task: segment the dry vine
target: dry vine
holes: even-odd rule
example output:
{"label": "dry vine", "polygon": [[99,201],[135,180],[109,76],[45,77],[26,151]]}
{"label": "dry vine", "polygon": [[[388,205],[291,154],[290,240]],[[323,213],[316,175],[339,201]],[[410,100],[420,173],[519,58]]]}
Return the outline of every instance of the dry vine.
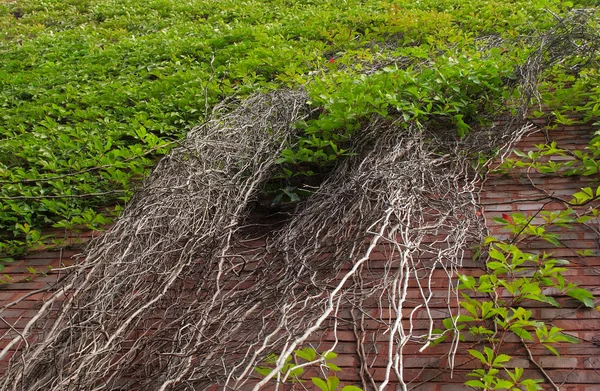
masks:
{"label": "dry vine", "polygon": [[[265,354],[278,351],[283,358],[302,345],[336,316],[340,308],[355,297],[378,297],[390,310],[390,318],[384,321],[390,331],[388,377],[393,373],[402,380],[402,348],[410,339],[427,344],[435,335],[416,335],[401,321],[409,279],[425,280],[437,269],[442,268],[451,279],[467,242],[479,229],[474,193],[476,178],[469,162],[457,155],[458,145],[441,155],[434,134],[375,119],[357,142],[363,152],[345,161],[284,226],[272,234],[265,252],[240,251],[250,219],[249,212],[280,151],[293,132],[291,124],[309,113],[304,94],[289,91],[253,97],[237,110],[192,132],[185,144],[161,162],[142,191],[138,193],[114,228],[91,245],[77,271],[68,275],[32,322],[2,352],[24,342],[37,327],[45,330],[38,343],[22,347],[22,359],[14,362],[4,381],[4,389],[201,389],[215,384],[236,390],[253,379],[253,368]],[[384,276],[357,286],[350,282],[368,266],[371,253],[381,247],[389,248]],[[426,285],[420,287],[425,310],[432,296]],[[269,380],[268,376],[253,386],[257,390]],[[424,238],[442,235],[433,244]]]}
{"label": "dry vine", "polygon": [[[470,157],[493,148],[509,148],[530,126],[521,126],[522,111],[506,124],[489,131],[480,131],[461,141],[450,135],[375,117],[354,141],[357,154],[341,162],[310,198],[297,206],[296,212],[269,231],[264,248],[247,242],[261,230],[252,211],[282,149],[294,138],[294,123],[311,115],[304,92],[282,91],[251,97],[233,111],[216,116],[209,122],[191,132],[183,144],[161,161],[141,191],[133,199],[115,226],[106,234],[91,243],[79,265],[59,282],[37,315],[2,349],[0,359],[17,347],[22,353],[14,357],[1,384],[3,390],[180,390],[262,388],[275,377],[277,388],[289,374],[279,373],[288,355],[326,330],[335,333],[340,327],[341,310],[348,307],[364,321],[369,300],[381,309],[376,320],[385,339],[385,377],[376,382],[366,349],[359,348],[363,386],[383,390],[394,380],[406,391],[408,383],[404,376],[404,348],[410,343],[420,344],[423,351],[435,338],[430,304],[434,297],[430,280],[441,273],[448,279],[448,314],[458,313],[452,303],[455,273],[470,242],[478,242],[485,230],[477,210],[478,175]],[[256,378],[253,368],[270,352],[280,355],[275,368],[266,378]],[[419,310],[430,324],[425,332],[415,330],[414,321]],[[364,327],[354,328],[358,341],[368,341]],[[418,299],[408,298],[409,284],[415,284]],[[374,252],[386,255],[378,267],[372,259]],[[530,87],[537,72],[523,72]],[[456,339],[450,346],[450,359],[458,347]]]}

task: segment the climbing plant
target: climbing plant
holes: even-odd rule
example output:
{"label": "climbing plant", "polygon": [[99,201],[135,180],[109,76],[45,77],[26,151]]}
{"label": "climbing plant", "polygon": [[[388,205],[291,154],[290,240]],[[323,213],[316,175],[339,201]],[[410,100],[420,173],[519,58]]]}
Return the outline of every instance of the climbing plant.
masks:
{"label": "climbing plant", "polygon": [[[330,361],[337,357],[336,353],[332,351],[326,351],[319,354],[312,346],[294,350],[293,354],[284,359],[285,365],[278,372],[275,381],[280,384],[291,383],[307,383],[304,379],[305,368],[317,367],[321,375],[320,377],[311,376],[311,383],[323,391],[338,391],[340,380],[336,375],[328,375],[330,371],[337,372],[341,371],[342,369]],[[281,358],[275,354],[269,354],[263,361],[260,366],[255,367],[255,371],[263,376],[269,376],[276,366],[276,362]],[[361,388],[351,385],[346,385],[341,388],[341,391],[362,391]]]}
{"label": "climbing plant", "polygon": [[[543,240],[560,247],[559,235],[547,231],[553,226],[563,227],[576,223],[571,211],[541,211],[542,223],[534,223],[535,216],[527,216],[517,213],[494,218],[512,234],[508,240],[502,240],[489,236],[482,246],[486,272],[478,277],[458,274],[460,296],[460,304],[463,314],[445,320],[444,324],[450,332],[468,333],[483,344],[483,348],[469,350],[469,354],[482,363],[483,368],[473,370],[468,376],[476,378],[465,382],[469,386],[483,390],[506,389],[524,389],[528,391],[542,389],[541,382],[554,382],[535,360],[531,352],[533,346],[540,345],[555,355],[559,356],[559,342],[577,343],[578,339],[562,332],[560,328],[553,326],[551,321],[537,318],[533,315],[533,310],[527,307],[527,302],[540,302],[556,307],[561,306],[553,297],[543,293],[551,289],[556,294],[569,296],[579,301],[584,307],[594,308],[594,297],[588,290],[580,288],[564,276],[571,262],[551,256],[551,252],[533,252],[524,250],[527,246],[524,241]],[[529,358],[545,374],[545,379],[522,378],[524,368],[509,369],[508,365],[512,357],[502,345],[511,340],[511,336],[517,337]]]}
{"label": "climbing plant", "polygon": [[[600,311],[591,292],[567,280],[571,261],[553,256],[551,251],[536,251],[530,248],[529,243],[541,240],[563,249],[559,228],[564,231],[577,225],[582,226],[588,231],[600,235],[599,226],[600,184],[597,178],[600,166],[600,130],[591,131],[588,144],[580,147],[563,147],[556,141],[540,144],[527,153],[517,150],[498,167],[494,172],[508,174],[517,171],[537,192],[540,200],[561,207],[557,210],[539,210],[530,216],[520,213],[504,214],[493,219],[510,235],[505,239],[489,236],[477,252],[477,256],[484,261],[485,273],[478,277],[459,275],[460,304],[463,314],[445,320],[444,325],[453,332],[468,333],[484,346],[469,350],[469,354],[481,363],[481,368],[472,371],[466,385],[483,390],[505,389],[516,390],[540,390],[544,382],[559,390],[558,386],[538,362],[532,353],[534,347],[541,346],[558,357],[561,343],[578,343],[578,338],[568,334],[548,320],[536,318],[526,303],[539,302],[556,307],[561,305],[548,292],[569,297],[580,302],[583,308]],[[579,58],[573,58],[548,70],[548,80],[541,85],[539,103],[550,116],[544,129],[550,139],[560,126],[584,125],[589,129],[599,129],[600,105],[599,82],[597,57],[584,61]],[[531,175],[544,175],[548,177],[588,178],[583,186],[569,195],[557,195],[531,180]],[[525,378],[523,368],[514,368],[509,364],[513,356],[502,347],[512,337],[517,337],[530,360],[543,375],[540,379]],[[596,248],[573,251],[573,257],[581,259],[598,254]],[[545,115],[542,111],[534,111],[533,115],[539,118]]]}
{"label": "climbing plant", "polygon": [[[0,352],[0,360],[20,348],[21,356],[11,361],[0,383],[7,391],[21,388],[59,390],[73,386],[88,389],[140,388],[162,390],[218,387],[233,389],[252,386],[255,390],[295,370],[291,362],[315,334],[328,329],[336,339],[345,305],[363,315],[368,312],[367,299],[386,309],[390,317],[376,320],[386,336],[383,372],[376,382],[366,358],[364,316],[354,323],[360,364],[361,387],[386,388],[394,380],[403,391],[409,389],[403,364],[407,345],[414,343],[424,350],[445,335],[455,348],[463,324],[488,345],[470,353],[485,365],[471,385],[486,388],[507,386],[498,375],[508,357],[499,351],[499,338],[510,333],[552,349],[552,343],[571,340],[559,330],[534,323],[523,304],[523,300],[553,301],[541,289],[553,285],[588,305],[590,297],[559,277],[564,262],[549,255],[535,255],[507,241],[488,240],[482,253],[490,255],[486,281],[459,275],[461,292],[493,296],[480,305],[465,296],[459,315],[446,322],[449,330],[435,330],[431,308],[434,288],[425,284],[437,273],[452,287],[467,246],[485,235],[476,200],[481,168],[516,142],[531,127],[524,120],[540,84],[563,64],[572,72],[596,60],[597,20],[594,10],[569,12],[572,3],[553,1],[516,2],[500,7],[484,2],[447,1],[369,3],[371,13],[333,15],[297,5],[307,18],[296,32],[264,20],[265,27],[230,29],[227,23],[264,22],[245,5],[243,10],[217,7],[218,15],[181,11],[173,2],[152,2],[152,14],[183,13],[191,25],[213,22],[211,31],[229,31],[211,43],[228,52],[210,67],[213,51],[204,52],[204,63],[188,52],[184,60],[206,69],[208,81],[202,97],[207,121],[192,130],[153,170],[110,231],[90,244],[81,260],[48,293],[43,306],[18,335],[12,335]],[[199,34],[188,26],[172,33],[164,23],[141,24],[146,7],[127,13],[108,6],[94,9],[95,21],[88,24],[123,23],[122,30],[140,33],[133,39],[123,32],[123,48],[136,47],[140,56],[147,55],[134,41],[169,36],[174,40],[185,30],[193,43]],[[274,184],[295,204],[293,213],[277,214],[272,225],[256,219],[258,206]],[[314,62],[298,59],[299,72],[284,73],[288,59],[276,57],[278,44],[293,45],[315,38],[309,54]],[[165,75],[157,70],[130,68],[144,76],[155,95],[123,99],[143,108],[162,99]],[[551,242],[559,240],[525,216],[507,216],[504,223],[519,238],[529,234]],[[120,140],[138,154],[147,155],[130,137],[156,142],[162,128],[151,129],[139,121]],[[230,93],[273,87],[279,79],[296,88],[254,93],[244,101],[227,100],[211,109],[220,88]],[[170,52],[166,43],[155,54],[186,77],[179,52]],[[506,373],[516,387],[538,387],[517,369]],[[381,251],[382,274],[372,279],[368,271],[376,251]],[[340,385],[332,376],[313,379],[315,386],[329,390]],[[233,65],[228,56],[249,46],[257,50]],[[8,181],[20,182],[18,162],[4,170]],[[498,308],[504,290],[513,292],[506,312]],[[422,332],[413,326],[419,309],[428,327]],[[257,235],[266,240],[263,249],[247,248]],[[250,42],[274,39],[268,46],[244,43],[247,34]],[[33,226],[12,220],[16,228],[30,232]],[[287,10],[286,1],[264,15]],[[492,121],[499,115],[509,119],[495,127]],[[321,175],[315,183],[304,182],[312,173]],[[289,26],[298,26],[296,15],[288,15]],[[510,27],[515,18],[529,23]],[[412,283],[417,298],[407,298]],[[564,216],[547,216],[557,224]],[[59,121],[52,119],[59,138]],[[257,365],[264,376],[256,380]],[[40,327],[46,331],[35,340]]]}

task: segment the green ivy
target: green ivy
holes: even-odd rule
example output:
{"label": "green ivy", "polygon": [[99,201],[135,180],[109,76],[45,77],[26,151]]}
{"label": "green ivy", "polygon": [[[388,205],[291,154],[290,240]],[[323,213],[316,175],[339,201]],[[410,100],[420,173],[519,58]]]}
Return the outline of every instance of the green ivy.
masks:
{"label": "green ivy", "polygon": [[[306,347],[295,350],[292,355],[286,356],[285,363],[277,373],[276,381],[281,381],[280,378],[284,377],[287,383],[306,383],[302,376],[305,372],[305,367],[323,366],[329,371],[340,372],[342,369],[330,361],[337,357],[336,353],[332,351],[327,351],[319,354],[313,347]],[[337,376],[332,375],[325,377],[311,377],[311,383],[323,391],[338,391],[340,380]],[[262,362],[262,363],[254,368],[255,372],[264,377],[268,376],[273,372],[280,357],[274,354],[269,354]],[[342,387],[340,391],[362,391],[361,388],[351,385],[347,385]]]}
{"label": "green ivy", "polygon": [[[533,224],[533,216],[528,217],[518,213],[494,219],[512,234],[510,240],[500,240],[494,237],[487,237],[481,249],[487,257],[485,264],[486,272],[478,277],[458,274],[458,288],[461,294],[460,306],[464,314],[447,319],[443,322],[448,332],[458,332],[463,340],[463,333],[468,333],[483,345],[483,349],[470,349],[469,354],[481,363],[482,368],[475,369],[468,375],[475,378],[464,383],[476,389],[489,390],[501,389],[520,390],[541,390],[544,379],[523,379],[523,368],[510,369],[507,365],[513,357],[501,349],[512,334],[528,349],[536,345],[544,347],[554,355],[559,355],[557,343],[577,343],[578,339],[553,326],[550,321],[535,318],[531,309],[527,308],[527,302],[538,302],[560,307],[559,303],[551,296],[544,294],[548,288],[577,300],[585,307],[594,308],[594,296],[588,291],[565,279],[565,274],[571,262],[556,258],[544,251],[538,253],[524,251],[521,247],[526,240],[541,239],[560,246],[557,235],[546,230],[553,225],[563,226],[575,222],[568,212],[558,211],[545,213],[543,223]],[[446,339],[445,335],[435,342],[439,343]],[[441,334],[445,333],[441,330],[437,330]]]}
{"label": "green ivy", "polygon": [[[167,0],[117,2],[113,0],[21,1],[0,4],[0,256],[9,259],[33,246],[45,244],[40,231],[47,226],[101,228],[118,215],[121,205],[128,200],[151,168],[189,129],[205,120],[207,114],[221,100],[279,87],[306,88],[320,115],[299,126],[299,137],[285,149],[279,160],[280,170],[266,189],[274,203],[297,200],[309,193],[304,184],[316,182],[341,158],[352,155],[348,142],[370,116],[377,115],[435,127],[454,128],[459,136],[490,120],[517,96],[511,86],[515,68],[529,52],[516,38],[544,30],[574,4],[557,0],[516,1],[504,3],[460,0],[429,1],[385,0],[372,2],[320,0],[306,1],[288,0],[208,1],[182,2]],[[488,38],[500,38],[507,44],[484,49]]]}
{"label": "green ivy", "polygon": [[[542,240],[562,248],[560,235],[552,227],[566,228],[598,222],[599,214],[600,187],[597,180],[567,196],[547,195],[548,200],[565,205],[561,210],[540,210],[532,215],[513,213],[494,218],[510,235],[505,241],[489,236],[474,255],[485,260],[485,273],[478,277],[459,275],[460,306],[464,314],[444,320],[445,328],[461,335],[467,332],[484,347],[469,350],[469,354],[481,364],[481,368],[472,371],[466,385],[481,390],[507,389],[512,390],[541,390],[546,379],[524,379],[522,368],[510,369],[508,364],[513,357],[503,351],[502,346],[510,335],[515,336],[530,354],[530,347],[541,346],[558,357],[560,343],[577,343],[578,339],[566,333],[546,319],[536,319],[526,303],[533,301],[560,307],[559,303],[551,296],[544,294],[548,289],[576,300],[585,308],[600,311],[591,292],[565,278],[571,262],[553,256],[552,252],[527,250],[529,242]],[[556,132],[559,125],[574,125],[597,126],[599,98],[597,86],[592,80],[598,81],[597,69],[591,67],[574,74],[571,68],[562,65],[549,70],[548,80],[542,86],[540,103],[553,113],[547,132]],[[509,174],[514,170],[524,170],[552,177],[596,177],[598,172],[600,152],[600,134],[597,130],[583,149],[563,148],[557,141],[538,145],[535,149],[526,153],[516,149],[515,157],[505,160],[496,172]],[[584,249],[573,253],[579,257],[594,256],[594,249]],[[542,117],[543,113],[534,111],[533,116]],[[442,342],[448,336],[444,336],[436,342]]]}

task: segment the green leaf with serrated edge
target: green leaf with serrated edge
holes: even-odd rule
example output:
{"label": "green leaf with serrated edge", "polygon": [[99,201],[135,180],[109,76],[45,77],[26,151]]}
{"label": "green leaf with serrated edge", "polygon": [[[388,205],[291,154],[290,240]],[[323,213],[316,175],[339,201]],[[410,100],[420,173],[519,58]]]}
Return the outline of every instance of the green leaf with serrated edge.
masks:
{"label": "green leaf with serrated edge", "polygon": [[476,388],[486,388],[485,384],[479,380],[470,380],[466,382],[465,381],[465,385]]}
{"label": "green leaf with serrated edge", "polygon": [[558,308],[560,307],[560,305],[553,297],[549,296],[541,295],[537,295],[538,301],[546,303]]}
{"label": "green leaf with serrated edge", "polygon": [[468,354],[470,354],[479,360],[484,364],[488,364],[488,362],[484,355],[480,352],[476,350],[472,349],[467,351],[470,353]]}
{"label": "green leaf with serrated edge", "polygon": [[523,385],[526,387],[526,391],[535,391],[544,389],[540,385],[541,380],[535,379],[526,379],[521,382],[521,385]]}
{"label": "green leaf with serrated edge", "polygon": [[502,252],[495,248],[495,246],[492,246],[489,251],[489,254],[492,259],[495,259],[503,263],[506,263],[506,257]]}
{"label": "green leaf with serrated edge", "polygon": [[531,333],[525,329],[521,327],[517,326],[512,326],[511,325],[510,330],[521,339],[530,341],[533,340]]}
{"label": "green leaf with serrated edge", "polygon": [[545,235],[541,237],[543,238],[543,239],[553,244],[558,247],[559,246],[561,246],[561,244],[559,240],[554,236],[549,235]]}
{"label": "green leaf with serrated edge", "polygon": [[337,390],[339,383],[339,378],[335,376],[329,376],[327,379],[327,384],[328,388],[330,391],[334,391]]}
{"label": "green leaf with serrated edge", "polygon": [[509,370],[506,370],[506,371],[508,375],[514,383],[517,383],[523,373],[523,369],[518,367],[516,367],[513,373]]}
{"label": "green leaf with serrated edge", "polygon": [[559,352],[552,346],[549,344],[543,344],[544,347],[556,356],[560,356]]}
{"label": "green leaf with serrated edge", "polygon": [[589,308],[594,308],[594,296],[588,290],[580,288],[574,288],[567,290],[566,294],[571,297],[579,301]]}
{"label": "green leaf with serrated edge", "polygon": [[504,225],[509,224],[509,223],[506,219],[498,217],[493,217],[492,219],[493,221]]}
{"label": "green leaf with serrated edge", "polygon": [[592,256],[594,255],[594,252],[591,250],[587,249],[588,250],[581,250],[577,251],[577,255],[585,257]]}
{"label": "green leaf with serrated edge", "polygon": [[316,358],[317,354],[315,350],[313,348],[307,347],[306,348],[300,349],[295,351],[296,356],[297,356],[307,361],[312,361]]}
{"label": "green leaf with serrated edge", "polygon": [[358,387],[351,385],[347,385],[342,388],[341,391],[364,391],[359,387]]}
{"label": "green leaf with serrated edge", "polygon": [[508,389],[513,386],[514,383],[510,381],[501,379],[500,379],[496,381],[495,386],[494,384],[495,389]]}
{"label": "green leaf with serrated edge", "polygon": [[278,360],[279,356],[273,353],[269,354],[268,354],[266,358],[264,360],[266,363],[273,364]]}
{"label": "green leaf with serrated edge", "polygon": [[[487,358],[487,363],[491,365],[492,361],[494,355],[494,351],[490,348],[486,346],[484,348],[484,352]],[[491,372],[490,370],[489,372]]]}
{"label": "green leaf with serrated edge", "polygon": [[445,318],[442,322],[445,328],[449,330],[454,329],[454,323],[452,318]]}
{"label": "green leaf with serrated edge", "polygon": [[[305,371],[304,368],[300,367],[299,367],[292,369],[289,373],[290,376],[294,377],[298,377],[302,375]],[[287,372],[286,370],[285,372]]]}
{"label": "green leaf with serrated edge", "polygon": [[567,334],[563,334],[565,338],[565,341],[571,343],[578,343],[581,341],[578,338]]}
{"label": "green leaf with serrated edge", "polygon": [[271,373],[272,369],[273,368],[263,367],[255,367],[255,371],[259,373],[259,374],[263,376],[267,376]]}
{"label": "green leaf with serrated edge", "polygon": [[492,236],[489,236],[485,238],[484,244],[487,245],[491,243],[499,241],[498,240],[498,239]]}
{"label": "green leaf with serrated edge", "polygon": [[536,295],[541,291],[538,284],[533,282],[527,282],[523,284],[522,283],[520,290],[522,294],[527,294]]}
{"label": "green leaf with serrated edge", "polygon": [[337,371],[341,371],[341,368],[338,366],[332,363],[326,363],[326,366],[330,369],[337,372]]}
{"label": "green leaf with serrated edge", "polygon": [[316,377],[312,377],[311,380],[314,385],[318,387],[323,391],[331,391],[328,389],[328,385],[325,381],[321,379]]}
{"label": "green leaf with serrated edge", "polygon": [[516,367],[515,370],[516,377],[518,380],[521,376],[522,378],[523,372],[524,374],[524,369],[519,367]]}
{"label": "green leaf with serrated edge", "polygon": [[473,289],[476,283],[474,277],[461,274],[457,274],[461,283],[462,284],[458,287],[460,288]]}
{"label": "green leaf with serrated edge", "polygon": [[505,354],[500,354],[494,358],[492,366],[501,366],[502,363],[510,361],[511,357]]}
{"label": "green leaf with serrated edge", "polygon": [[494,261],[490,261],[492,262],[487,262],[486,265],[492,271],[500,268],[504,268],[504,264],[500,262]]}
{"label": "green leaf with serrated edge", "polygon": [[448,336],[447,335],[443,335],[433,340],[430,344],[430,346],[434,346],[444,342],[445,341],[446,341]]}
{"label": "green leaf with serrated edge", "polygon": [[323,356],[326,360],[330,360],[336,358],[338,355],[334,352],[328,352],[327,354]]}

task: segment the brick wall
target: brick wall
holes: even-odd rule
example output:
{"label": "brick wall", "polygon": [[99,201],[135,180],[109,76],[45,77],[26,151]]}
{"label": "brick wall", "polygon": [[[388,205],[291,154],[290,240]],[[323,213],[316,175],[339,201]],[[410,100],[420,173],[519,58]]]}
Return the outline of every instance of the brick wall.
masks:
{"label": "brick wall", "polygon": [[[580,344],[562,344],[559,349],[562,355],[558,358],[543,348],[535,350],[537,361],[548,373],[560,390],[581,391],[600,390],[600,314],[596,309],[583,307],[580,302],[555,292],[548,292],[563,306],[559,309],[538,303],[528,303],[535,316],[563,329],[567,333],[580,339]],[[540,210],[560,210],[566,207],[559,202],[546,196],[550,195],[569,200],[573,193],[586,186],[598,187],[599,176],[579,177],[559,177],[550,175],[526,173],[522,171],[509,175],[496,175],[491,177],[485,185],[481,202],[492,233],[498,236],[503,234],[503,230],[489,219],[502,213],[519,212],[532,217]],[[552,253],[554,257],[571,261],[568,269],[564,274],[571,281],[590,290],[597,299],[600,295],[600,237],[597,232],[599,228],[597,221],[589,227],[577,224],[571,228],[556,228],[552,230],[560,235],[562,246],[558,248],[547,241],[536,241],[525,244],[525,249],[531,251],[542,250]],[[558,147],[572,150],[582,149],[586,146],[596,130],[590,124],[577,126],[563,126],[547,132],[539,131],[526,137],[517,145],[518,149],[527,152],[535,149],[535,145],[555,140]],[[523,355],[522,366],[529,369],[534,377],[542,377],[517,344],[514,351]],[[595,255],[582,257],[577,254],[578,250],[592,249]],[[559,157],[554,160],[565,160],[571,157]]]}
{"label": "brick wall", "polygon": [[[538,303],[528,303],[537,318],[549,321],[582,341],[578,344],[567,344],[560,346],[561,357],[557,357],[541,347],[533,350],[537,362],[548,374],[562,391],[600,391],[600,311],[583,307],[571,298],[554,294],[557,301],[563,306],[559,309]],[[34,252],[23,259],[11,264],[3,272],[13,282],[0,286],[0,349],[34,315],[43,302],[44,290],[61,277],[62,269],[72,264],[74,256],[92,235],[88,233],[69,239],[68,246],[58,250]],[[481,197],[481,207],[491,233],[499,236],[506,235],[491,219],[504,213],[519,212],[532,216],[541,209],[548,210],[564,208],[560,203],[547,198],[548,193],[555,196],[567,196],[583,186],[581,178],[561,178],[536,174],[527,176],[525,172],[516,172],[509,175],[494,174],[487,179]],[[455,391],[471,389],[462,385],[468,379],[466,375],[476,364],[465,351],[474,344],[468,340],[459,348],[453,374],[448,371],[447,344],[442,344],[419,352],[417,344],[406,347],[405,378],[411,381],[409,389],[421,391]],[[528,244],[530,250],[549,250],[556,257],[567,259],[572,263],[566,274],[569,279],[591,290],[596,296],[600,296],[600,239],[594,230],[580,226],[559,231],[564,247],[557,248],[547,242],[535,241]],[[360,364],[356,351],[356,331],[353,327],[352,317],[348,309],[344,314],[345,321],[337,334],[338,344],[335,350],[341,355],[333,361],[343,369],[339,376],[343,383],[359,383],[360,379],[356,369]],[[376,319],[385,317],[374,303],[364,324],[364,332],[371,342],[365,345],[364,355],[368,358],[370,372],[376,381],[383,380],[385,369],[385,341],[388,336],[380,332]],[[583,148],[595,130],[589,126],[572,126],[555,129],[548,134],[539,131],[524,138],[516,147],[523,151],[533,150],[534,146],[552,139],[565,148]],[[431,280],[436,290],[430,313],[439,321],[448,316],[447,290],[448,286],[447,278],[442,273]],[[541,378],[539,371],[518,342],[509,340],[506,348],[515,357],[511,364],[525,368],[529,376]],[[483,272],[479,262],[466,260],[460,273],[477,276]],[[333,343],[333,334],[325,332],[314,342],[321,351]],[[423,311],[416,316],[415,330],[424,332],[429,324]],[[576,251],[594,248],[595,256],[579,257]],[[377,276],[377,258],[381,253],[373,255],[370,273]],[[597,176],[583,179],[590,182],[599,180]],[[10,304],[19,299],[23,299],[16,304]]]}

